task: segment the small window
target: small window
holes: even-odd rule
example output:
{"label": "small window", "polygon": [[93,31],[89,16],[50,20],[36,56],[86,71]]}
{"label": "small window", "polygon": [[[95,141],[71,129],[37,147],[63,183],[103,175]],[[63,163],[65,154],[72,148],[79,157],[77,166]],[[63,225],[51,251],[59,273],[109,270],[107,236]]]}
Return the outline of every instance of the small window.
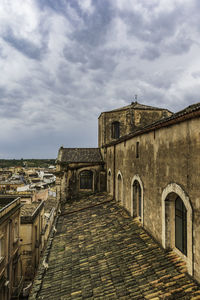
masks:
{"label": "small window", "polygon": [[139,142],[136,142],[136,158],[139,158]]}
{"label": "small window", "polygon": [[120,137],[120,123],[116,121],[117,122],[113,122],[112,125],[112,138],[114,138],[115,139]]}
{"label": "small window", "polygon": [[93,172],[88,170],[84,171],[83,170],[80,174],[80,189],[92,189],[93,185]]}

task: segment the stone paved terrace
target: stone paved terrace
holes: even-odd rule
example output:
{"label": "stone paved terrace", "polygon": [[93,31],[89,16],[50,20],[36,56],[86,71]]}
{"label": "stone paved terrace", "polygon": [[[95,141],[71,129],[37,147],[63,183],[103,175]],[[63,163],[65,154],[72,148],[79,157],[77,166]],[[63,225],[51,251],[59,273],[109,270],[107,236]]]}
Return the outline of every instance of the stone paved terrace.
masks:
{"label": "stone paved terrace", "polygon": [[89,300],[96,299],[150,299],[154,300],[163,299],[200,299],[200,288],[185,272],[185,266],[177,256],[171,252],[165,252],[143,229],[138,222],[132,219],[123,208],[119,207],[114,201],[102,194],[99,196],[94,196],[80,200],[80,207],[77,201],[67,204],[63,213],[58,219],[57,224],[57,231],[50,240],[44,255],[49,264],[47,269],[41,264],[34,283],[29,300],[37,299],[42,300],[50,299],[55,300],[85,299]]}

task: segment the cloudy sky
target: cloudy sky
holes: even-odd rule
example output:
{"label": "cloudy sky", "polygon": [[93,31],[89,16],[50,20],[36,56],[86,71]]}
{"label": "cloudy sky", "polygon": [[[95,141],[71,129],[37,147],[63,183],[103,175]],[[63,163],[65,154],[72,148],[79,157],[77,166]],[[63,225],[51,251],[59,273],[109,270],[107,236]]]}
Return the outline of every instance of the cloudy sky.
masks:
{"label": "cloudy sky", "polygon": [[154,106],[165,107],[175,112],[200,100],[200,0],[60,0],[0,0],[0,116],[1,120],[0,141],[0,158],[56,158],[59,147],[97,147],[97,118],[101,112],[129,104],[137,93],[138,102]]}

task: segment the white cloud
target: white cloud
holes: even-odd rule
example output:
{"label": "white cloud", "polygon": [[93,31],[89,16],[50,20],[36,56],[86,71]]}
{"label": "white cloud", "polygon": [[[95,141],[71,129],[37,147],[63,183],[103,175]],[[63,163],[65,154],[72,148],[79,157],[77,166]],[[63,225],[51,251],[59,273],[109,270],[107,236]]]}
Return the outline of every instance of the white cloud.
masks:
{"label": "white cloud", "polygon": [[82,10],[87,13],[90,14],[92,14],[94,11],[94,7],[91,0],[78,0],[78,3]]}

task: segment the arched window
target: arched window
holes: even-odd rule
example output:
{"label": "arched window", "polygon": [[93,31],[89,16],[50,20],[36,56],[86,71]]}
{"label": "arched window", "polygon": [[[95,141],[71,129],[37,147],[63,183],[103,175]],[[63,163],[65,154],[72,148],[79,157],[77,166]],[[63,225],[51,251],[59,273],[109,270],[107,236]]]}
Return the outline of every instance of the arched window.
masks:
{"label": "arched window", "polygon": [[80,175],[80,189],[92,189],[93,185],[93,172],[88,170],[85,170],[81,172]]}
{"label": "arched window", "polygon": [[120,137],[120,123],[117,121],[116,121],[112,123],[112,133],[111,131],[112,138],[114,138],[115,139]]}
{"label": "arched window", "polygon": [[189,197],[182,188],[178,184],[174,183],[169,183],[165,188],[162,193],[162,244],[164,248],[172,248],[175,252],[179,254],[186,263],[187,267],[187,270],[190,275],[193,275],[193,219],[193,210],[190,201]]}
{"label": "arched window", "polygon": [[138,181],[136,179],[133,183],[133,188],[132,186],[133,190],[133,215],[136,216],[137,216],[141,218],[142,216],[142,196],[141,187]]}
{"label": "arched window", "polygon": [[187,211],[183,202],[179,196],[178,196],[175,201],[175,245],[183,254],[187,255]]}
{"label": "arched window", "polygon": [[123,181],[121,173],[118,173],[117,178],[117,202],[120,202],[118,203],[123,204]]}

